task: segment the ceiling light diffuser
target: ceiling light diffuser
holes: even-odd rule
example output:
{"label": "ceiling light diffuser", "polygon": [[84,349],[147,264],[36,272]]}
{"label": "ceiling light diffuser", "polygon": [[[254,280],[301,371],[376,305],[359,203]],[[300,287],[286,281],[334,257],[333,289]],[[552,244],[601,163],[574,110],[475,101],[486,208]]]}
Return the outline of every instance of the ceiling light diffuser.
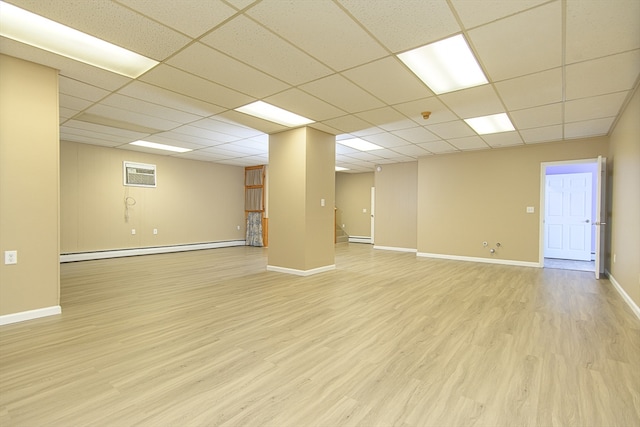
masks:
{"label": "ceiling light diffuser", "polygon": [[192,149],[185,148],[168,145],[140,140],[140,141],[131,142],[130,145],[138,146],[155,149],[175,152],[182,153],[192,151]]}
{"label": "ceiling light diffuser", "polygon": [[335,170],[336,172],[339,171],[344,171],[349,170],[348,168],[337,166],[335,166]]}
{"label": "ceiling light diffuser", "polygon": [[440,94],[481,85],[489,83],[462,34],[455,36],[399,54],[398,58],[414,73],[436,94]]}
{"label": "ceiling light diffuser", "polygon": [[464,119],[466,123],[476,131],[478,135],[497,133],[501,132],[514,131],[515,129],[506,113],[501,113],[493,115]]}
{"label": "ceiling light diffuser", "polygon": [[342,140],[336,142],[354,149],[362,151],[370,151],[374,150],[383,149],[383,147],[377,145],[361,139],[359,138],[354,138],[350,139]]}
{"label": "ceiling light diffuser", "polygon": [[304,117],[280,108],[262,101],[257,101],[235,109],[237,111],[289,127],[294,127],[306,125],[314,122],[314,121]]}
{"label": "ceiling light diffuser", "polygon": [[4,2],[0,2],[0,35],[20,42],[131,78],[136,78],[159,63],[156,61],[92,36]]}

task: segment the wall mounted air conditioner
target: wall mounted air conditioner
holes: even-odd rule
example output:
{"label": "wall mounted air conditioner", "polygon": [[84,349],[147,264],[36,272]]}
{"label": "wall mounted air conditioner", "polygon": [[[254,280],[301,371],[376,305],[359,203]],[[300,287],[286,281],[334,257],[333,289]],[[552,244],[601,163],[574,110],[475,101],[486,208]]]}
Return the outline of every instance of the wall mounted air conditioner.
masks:
{"label": "wall mounted air conditioner", "polygon": [[123,164],[123,177],[125,186],[154,187],[156,187],[156,165],[139,163],[124,161]]}

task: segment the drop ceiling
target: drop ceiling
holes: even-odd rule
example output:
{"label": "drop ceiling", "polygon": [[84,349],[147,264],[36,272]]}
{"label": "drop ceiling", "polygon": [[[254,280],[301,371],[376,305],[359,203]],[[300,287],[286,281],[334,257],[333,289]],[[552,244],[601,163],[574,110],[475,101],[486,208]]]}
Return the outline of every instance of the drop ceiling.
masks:
{"label": "drop ceiling", "polygon": [[[372,171],[377,164],[415,161],[418,157],[470,150],[480,150],[608,135],[638,82],[640,73],[640,1],[636,0],[500,0],[490,1],[468,0],[112,0],[8,0],[12,4],[159,61],[159,65],[134,80],[0,37],[0,52],[60,70],[60,136],[63,140],[241,166],[268,164],[268,135],[288,128],[234,111],[238,107],[259,99],[316,121],[310,126],[335,135],[338,140],[358,137],[384,148],[365,153],[337,144],[336,163],[352,172]],[[396,54],[458,34],[464,34],[490,84],[436,96],[396,58]],[[506,112],[517,130],[491,135],[477,135],[463,119]],[[176,154],[127,145],[139,139],[193,149],[189,153]],[[422,119],[421,111],[432,111],[429,120]]]}

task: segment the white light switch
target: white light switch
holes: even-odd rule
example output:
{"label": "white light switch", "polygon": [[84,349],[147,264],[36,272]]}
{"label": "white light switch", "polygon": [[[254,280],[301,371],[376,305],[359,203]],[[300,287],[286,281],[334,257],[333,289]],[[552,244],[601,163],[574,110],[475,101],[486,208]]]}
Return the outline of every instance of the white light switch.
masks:
{"label": "white light switch", "polygon": [[363,213],[366,213],[367,211],[366,207],[365,209],[364,207],[362,210]]}
{"label": "white light switch", "polygon": [[535,212],[534,207],[530,206],[526,207],[526,212],[529,213],[533,213]]}
{"label": "white light switch", "polygon": [[325,199],[321,199],[320,203],[323,208],[325,205]]}

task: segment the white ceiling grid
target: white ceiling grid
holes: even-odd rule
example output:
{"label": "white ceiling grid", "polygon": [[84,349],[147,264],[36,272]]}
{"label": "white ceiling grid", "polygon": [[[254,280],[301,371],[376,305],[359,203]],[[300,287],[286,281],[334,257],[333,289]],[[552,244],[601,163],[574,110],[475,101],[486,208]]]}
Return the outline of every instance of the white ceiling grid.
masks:
{"label": "white ceiling grid", "polygon": [[[89,0],[7,0],[10,3],[159,61],[159,65],[134,80],[0,37],[0,52],[60,69],[60,135],[63,140],[164,154],[127,143],[141,139],[193,149],[187,153],[165,153],[172,156],[242,166],[268,163],[268,135],[288,128],[234,111],[238,107],[260,99],[316,121],[310,126],[336,135],[337,140],[359,137],[384,148],[365,153],[337,144],[336,164],[353,172],[370,171],[378,164],[413,161],[422,156],[470,150],[484,150],[608,134],[638,81],[640,73],[640,0],[485,0],[323,0],[303,1],[281,0]],[[461,33],[465,36],[489,80],[487,85],[436,96],[399,61],[395,54]],[[493,135],[477,135],[462,119],[506,112],[517,130]],[[423,120],[421,111],[432,111],[430,119]]]}

